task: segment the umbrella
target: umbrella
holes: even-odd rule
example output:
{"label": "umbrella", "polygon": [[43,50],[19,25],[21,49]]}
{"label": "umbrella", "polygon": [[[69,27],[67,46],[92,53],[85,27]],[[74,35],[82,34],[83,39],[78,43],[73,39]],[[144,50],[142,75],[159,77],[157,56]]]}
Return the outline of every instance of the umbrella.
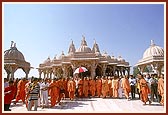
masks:
{"label": "umbrella", "polygon": [[77,68],[74,72],[74,74],[79,73],[85,72],[88,71],[85,67],[81,67]]}

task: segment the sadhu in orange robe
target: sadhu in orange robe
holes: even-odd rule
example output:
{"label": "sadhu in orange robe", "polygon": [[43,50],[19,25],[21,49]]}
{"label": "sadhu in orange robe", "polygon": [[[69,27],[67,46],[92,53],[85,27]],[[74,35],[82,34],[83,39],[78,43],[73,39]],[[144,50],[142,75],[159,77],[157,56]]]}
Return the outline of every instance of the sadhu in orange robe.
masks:
{"label": "sadhu in orange robe", "polygon": [[122,78],[121,87],[123,88],[124,92],[126,98],[129,99],[129,94],[131,91],[131,89],[128,78],[124,77],[126,78]]}
{"label": "sadhu in orange robe", "polygon": [[158,92],[161,96],[162,97],[160,103],[162,105],[164,105],[164,79],[163,78],[159,78],[158,83]]}
{"label": "sadhu in orange robe", "polygon": [[55,78],[53,81],[52,79],[52,81],[49,85],[49,90],[51,105],[51,107],[55,106],[57,102],[56,102],[58,99],[59,95],[59,91],[58,80],[57,82]]}
{"label": "sadhu in orange robe", "polygon": [[84,77],[83,84],[83,93],[85,97],[88,97],[89,86],[89,82],[86,77],[85,79]]}
{"label": "sadhu in orange robe", "polygon": [[142,102],[144,102],[145,105],[148,100],[150,104],[150,102],[148,98],[148,94],[150,94],[150,90],[145,79],[143,78],[141,78],[139,82],[140,88],[140,98]]}
{"label": "sadhu in orange robe", "polygon": [[103,98],[106,98],[107,95],[109,90],[108,81],[106,78],[104,79],[102,79],[102,92]]}
{"label": "sadhu in orange robe", "polygon": [[108,82],[109,90],[109,96],[112,97],[113,96],[112,83],[112,79],[110,78],[108,78]]}
{"label": "sadhu in orange robe", "polygon": [[115,78],[112,80],[112,84],[113,96],[115,98],[119,97],[118,96],[119,83],[119,80]]}
{"label": "sadhu in orange robe", "polygon": [[79,97],[82,97],[83,95],[83,80],[81,78],[78,83],[78,91]]}
{"label": "sadhu in orange robe", "polygon": [[91,79],[89,82],[90,86],[90,91],[93,98],[95,95],[96,87],[96,83],[94,79]]}
{"label": "sadhu in orange robe", "polygon": [[99,77],[96,81],[96,92],[98,97],[102,96],[101,95],[102,83],[101,79]]}
{"label": "sadhu in orange robe", "polygon": [[25,84],[27,83],[26,78],[24,78],[18,82],[17,89],[17,93],[15,103],[16,103],[21,99],[23,103],[25,103],[25,99],[26,95],[25,90]]}
{"label": "sadhu in orange robe", "polygon": [[67,86],[67,91],[69,92],[69,96],[70,100],[73,100],[75,95],[76,87],[76,82],[75,81],[71,79],[71,80],[68,81]]}

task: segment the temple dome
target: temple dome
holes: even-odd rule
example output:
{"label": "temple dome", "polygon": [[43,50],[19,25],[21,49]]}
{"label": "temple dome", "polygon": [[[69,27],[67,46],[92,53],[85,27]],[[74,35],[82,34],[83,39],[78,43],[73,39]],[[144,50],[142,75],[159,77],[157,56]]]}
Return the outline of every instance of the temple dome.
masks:
{"label": "temple dome", "polygon": [[10,49],[9,49],[5,51],[4,52],[4,57],[5,59],[18,60],[25,61],[24,55],[16,48],[16,42],[13,47],[12,45],[14,44],[11,45]]}
{"label": "temple dome", "polygon": [[146,50],[143,55],[143,58],[145,58],[153,56],[164,56],[164,49],[154,44],[153,40],[151,40],[151,44],[149,48],[147,49]]}
{"label": "temple dome", "polygon": [[101,55],[108,59],[111,59],[111,56],[106,53],[108,52],[105,52]]}
{"label": "temple dome", "polygon": [[118,61],[125,62],[125,61],[120,55],[117,59]]}
{"label": "temple dome", "polygon": [[87,46],[87,42],[85,41],[85,37],[83,35],[83,37],[80,48],[75,52],[82,52],[91,53],[91,49]]}
{"label": "temple dome", "polygon": [[49,56],[43,63],[46,64],[51,62],[51,60]]}
{"label": "temple dome", "polygon": [[117,58],[113,55],[112,54],[111,59],[117,61]]}
{"label": "temple dome", "polygon": [[65,57],[65,55],[63,51],[62,52],[62,53],[59,57],[58,59],[60,60]]}

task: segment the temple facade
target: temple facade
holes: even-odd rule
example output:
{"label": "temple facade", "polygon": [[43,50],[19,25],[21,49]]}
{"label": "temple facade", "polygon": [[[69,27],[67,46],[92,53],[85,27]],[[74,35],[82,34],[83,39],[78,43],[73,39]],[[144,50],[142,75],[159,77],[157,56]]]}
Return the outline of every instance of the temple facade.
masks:
{"label": "temple facade", "polygon": [[105,51],[102,55],[100,51],[98,45],[95,40],[92,49],[87,46],[87,43],[84,36],[82,36],[81,45],[78,49],[76,49],[74,44],[73,41],[71,43],[69,47],[68,53],[66,56],[63,51],[61,55],[62,56],[56,57],[55,55],[54,59],[51,60],[49,56],[43,63],[39,64],[39,68],[38,69],[39,73],[39,77],[46,78],[61,77],[66,78],[72,76],[74,76],[74,72],[77,68],[82,66],[87,68],[89,70],[85,73],[84,74],[93,78],[96,76],[102,76],[125,75],[125,74],[129,75],[130,71],[130,69],[129,62],[127,62],[120,56],[117,58],[113,56],[108,55]]}

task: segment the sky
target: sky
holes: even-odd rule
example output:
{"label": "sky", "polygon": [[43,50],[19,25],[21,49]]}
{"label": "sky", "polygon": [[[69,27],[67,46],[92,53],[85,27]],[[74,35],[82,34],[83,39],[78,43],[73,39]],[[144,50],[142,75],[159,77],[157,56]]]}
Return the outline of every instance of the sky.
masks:
{"label": "sky", "polygon": [[[58,58],[61,54],[63,50],[66,56],[68,49],[72,39],[77,50],[80,46],[83,34],[84,35],[88,46],[91,48],[93,48],[94,38],[99,46],[101,53],[107,52],[110,56],[114,55],[116,57],[121,56],[127,61],[128,61],[131,67],[131,74],[132,72],[132,68],[142,57],[144,52],[150,45],[150,41],[153,40],[155,44],[163,48],[164,48],[164,4],[97,4],[15,4],[11,4],[7,3],[9,4],[4,4],[3,25],[3,51],[4,51],[10,48],[11,41],[15,41],[17,49],[23,53],[25,60],[31,64],[31,67],[38,68],[40,63],[43,63],[49,56],[52,60],[56,54]],[[19,68],[15,73],[15,77],[22,77],[26,74]],[[38,69],[31,69],[29,75],[30,76],[38,76]],[[4,76],[6,73],[4,70]]]}

